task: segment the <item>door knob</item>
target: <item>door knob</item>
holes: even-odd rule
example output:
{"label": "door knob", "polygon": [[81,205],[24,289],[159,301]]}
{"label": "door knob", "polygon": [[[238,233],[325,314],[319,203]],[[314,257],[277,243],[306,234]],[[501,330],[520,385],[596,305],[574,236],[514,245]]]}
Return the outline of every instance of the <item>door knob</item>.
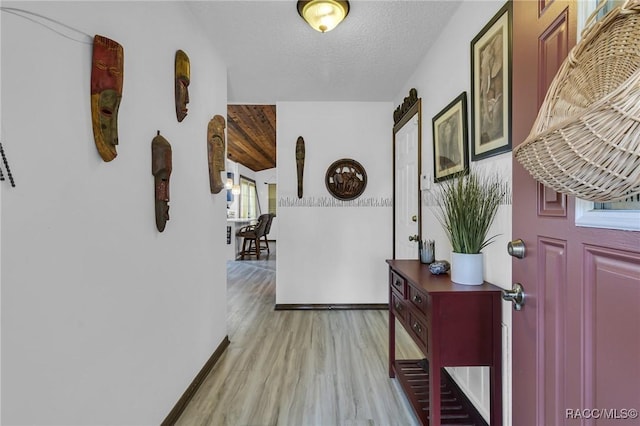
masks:
{"label": "door knob", "polygon": [[520,283],[514,283],[512,289],[513,290],[502,290],[502,297],[505,301],[509,301],[513,302],[514,306],[514,310],[520,311],[525,303],[525,295],[523,287]]}
{"label": "door knob", "polygon": [[417,222],[417,215],[413,215],[411,219],[413,223],[414,222]]}
{"label": "door knob", "polygon": [[409,236],[409,241],[419,241],[419,236],[417,235],[411,235],[413,236]]}
{"label": "door knob", "polygon": [[511,256],[520,259],[524,258],[526,253],[526,248],[523,239],[517,239],[508,243],[507,247],[508,253]]}

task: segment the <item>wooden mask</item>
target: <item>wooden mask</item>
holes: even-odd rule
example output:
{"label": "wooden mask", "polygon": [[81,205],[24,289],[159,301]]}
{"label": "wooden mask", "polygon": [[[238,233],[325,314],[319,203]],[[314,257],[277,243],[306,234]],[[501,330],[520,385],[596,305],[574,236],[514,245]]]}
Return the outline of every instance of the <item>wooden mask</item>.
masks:
{"label": "wooden mask", "polygon": [[190,83],[190,62],[188,57],[184,51],[178,50],[175,56],[175,105],[177,118],[178,122],[182,122],[187,115],[187,105],[189,102],[189,98],[188,87]]}
{"label": "wooden mask", "polygon": [[123,47],[116,42],[105,37],[97,35],[94,38],[91,81],[91,105],[92,121],[95,144],[100,155],[105,162],[113,160],[117,155],[116,146],[118,142],[117,115],[122,95],[123,81],[123,64],[124,60]]}
{"label": "wooden mask", "polygon": [[169,207],[168,203],[170,199],[169,192],[169,181],[172,170],[172,151],[170,143],[163,137],[161,137],[159,130],[157,135],[152,141],[152,173],[154,177],[155,195],[155,212],[156,224],[158,231],[162,232],[165,228],[166,222],[170,218],[168,213]]}
{"label": "wooden mask", "polygon": [[303,177],[305,157],[305,143],[303,137],[299,136],[296,143],[296,148],[295,152],[297,173],[297,194],[298,198],[303,198]]}
{"label": "wooden mask", "polygon": [[225,170],[225,118],[219,115],[215,115],[210,121],[208,125],[207,138],[208,160],[209,167],[210,189],[212,194],[217,194],[225,187],[220,173]]}

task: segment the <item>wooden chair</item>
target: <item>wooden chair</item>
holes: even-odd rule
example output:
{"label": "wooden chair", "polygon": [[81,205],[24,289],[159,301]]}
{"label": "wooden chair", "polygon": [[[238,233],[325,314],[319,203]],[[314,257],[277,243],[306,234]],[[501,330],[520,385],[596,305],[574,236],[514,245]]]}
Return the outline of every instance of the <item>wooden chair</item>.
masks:
{"label": "wooden chair", "polygon": [[263,237],[260,241],[261,248],[266,248],[268,254],[270,251],[268,240],[268,234],[269,234],[272,222],[275,216],[276,215],[272,213],[268,213],[269,217]]}
{"label": "wooden chair", "polygon": [[259,260],[261,248],[260,245],[260,240],[264,237],[266,228],[269,221],[269,214],[263,214],[259,216],[256,224],[243,227],[239,229],[236,235],[243,238],[242,252],[240,252],[241,260],[244,260],[245,255],[250,255],[255,254]]}

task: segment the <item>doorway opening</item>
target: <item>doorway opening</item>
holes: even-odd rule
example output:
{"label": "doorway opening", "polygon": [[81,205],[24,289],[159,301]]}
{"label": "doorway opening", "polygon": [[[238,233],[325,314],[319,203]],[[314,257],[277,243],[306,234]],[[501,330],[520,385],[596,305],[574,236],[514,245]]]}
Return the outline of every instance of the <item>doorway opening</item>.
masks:
{"label": "doorway opening", "polygon": [[[236,306],[237,303],[243,304],[242,299],[234,299],[233,285],[237,285],[239,277],[253,277],[257,274],[275,274],[276,264],[276,247],[278,223],[277,214],[276,124],[276,105],[267,105],[229,104],[227,108],[227,169],[234,177],[233,185],[235,189],[232,200],[227,202],[232,217],[227,218],[228,241],[227,274],[229,316],[234,315],[234,311],[243,310],[245,306]],[[244,256],[244,260],[237,260],[243,244],[243,238],[237,236],[237,232],[244,227],[254,225],[260,216],[269,213],[274,215],[261,247],[259,259],[256,254]],[[275,306],[275,285],[272,298]]]}

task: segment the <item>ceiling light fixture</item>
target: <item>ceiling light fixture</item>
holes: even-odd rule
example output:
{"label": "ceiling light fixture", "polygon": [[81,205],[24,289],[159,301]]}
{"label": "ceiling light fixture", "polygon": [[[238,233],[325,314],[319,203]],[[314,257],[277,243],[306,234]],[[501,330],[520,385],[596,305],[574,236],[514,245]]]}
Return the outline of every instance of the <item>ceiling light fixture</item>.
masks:
{"label": "ceiling light fixture", "polygon": [[350,7],[348,1],[332,0],[299,0],[297,3],[297,10],[301,17],[314,29],[320,32],[324,33],[332,30],[348,15]]}

